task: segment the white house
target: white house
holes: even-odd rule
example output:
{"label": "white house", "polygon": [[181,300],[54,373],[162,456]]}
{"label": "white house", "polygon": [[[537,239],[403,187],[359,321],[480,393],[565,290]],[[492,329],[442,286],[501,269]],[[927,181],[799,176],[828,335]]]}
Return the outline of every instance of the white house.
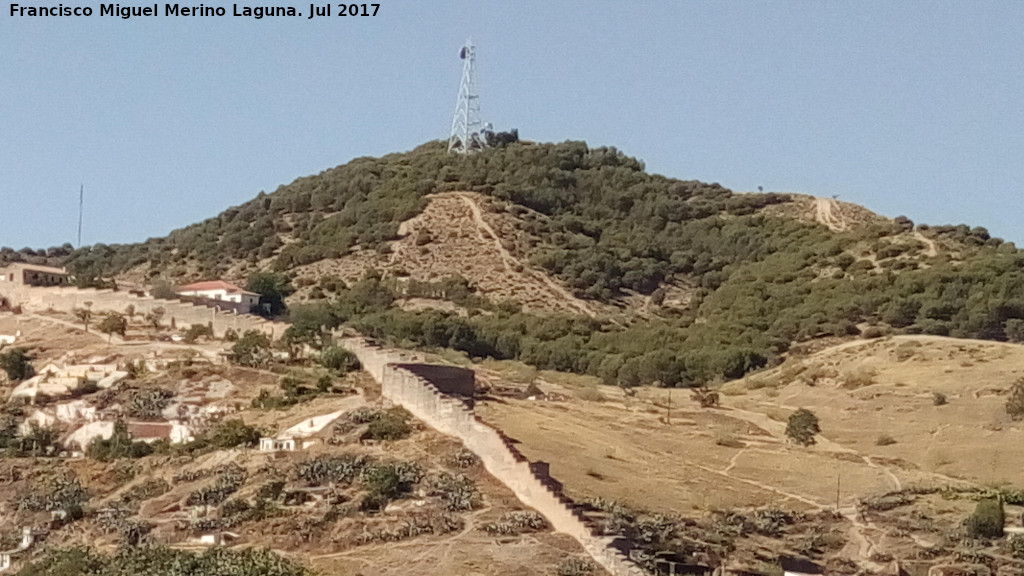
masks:
{"label": "white house", "polygon": [[182,296],[191,296],[237,303],[252,306],[257,305],[259,301],[259,294],[245,290],[235,285],[218,280],[199,282],[177,287],[175,293]]}
{"label": "white house", "polygon": [[116,365],[87,364],[83,365],[61,365],[54,363],[50,363],[40,370],[37,375],[19,384],[11,393],[11,398],[23,397],[32,402],[39,393],[54,397],[66,396],[79,387],[86,381],[95,381],[98,387],[104,389],[109,388],[127,377],[128,372],[116,370]]}
{"label": "white house", "polygon": [[10,283],[28,286],[55,286],[68,284],[68,276],[65,269],[24,263],[13,263],[0,269],[0,283]]}
{"label": "white house", "polygon": [[[177,421],[167,422],[127,422],[127,431],[135,441],[152,442],[166,438],[171,444],[187,443],[195,439],[190,426]],[[86,449],[94,438],[110,439],[113,435],[115,423],[111,421],[94,421],[83,425],[69,434],[64,440],[65,447],[69,449],[77,448]]]}
{"label": "white house", "polygon": [[24,527],[22,531],[22,537],[21,541],[16,549],[0,552],[0,572],[6,571],[11,567],[12,561],[12,557],[19,555],[31,548],[36,540],[37,536],[42,536],[47,532],[34,530],[28,527]]}
{"label": "white house", "polygon": [[275,437],[264,437],[260,439],[260,451],[293,451],[299,448],[305,449],[320,442],[313,436],[321,432],[330,424],[346,413],[345,409],[335,412],[306,419],[282,432]]}

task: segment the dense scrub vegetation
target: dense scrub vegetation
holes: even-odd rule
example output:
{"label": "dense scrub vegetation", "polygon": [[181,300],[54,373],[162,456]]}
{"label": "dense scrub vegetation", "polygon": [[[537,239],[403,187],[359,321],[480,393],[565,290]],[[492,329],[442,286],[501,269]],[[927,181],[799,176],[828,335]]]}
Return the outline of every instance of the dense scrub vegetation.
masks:
{"label": "dense scrub vegetation", "polygon": [[535,316],[507,303],[478,305],[467,316],[437,311],[408,312],[395,308],[396,284],[371,276],[335,293],[334,299],[296,308],[293,315],[299,326],[315,327],[348,324],[370,336],[404,345],[453,348],[471,356],[519,360],[539,368],[590,374],[623,386],[657,383],[668,386],[697,385],[719,377],[734,378],[775,361],[792,343],[825,335],[845,336],[857,333],[856,323],[885,324],[900,331],[1002,340],[1015,338],[1007,330],[1024,312],[1024,255],[991,250],[970,262],[916,271],[848,274],[841,278],[812,276],[781,254],[745,268],[688,311],[625,324],[579,316]]}
{"label": "dense scrub vegetation", "polygon": [[[925,257],[923,244],[909,235],[916,227],[906,218],[861,226],[846,232],[833,232],[820,225],[772,214],[763,207],[790,201],[785,194],[735,194],[720,186],[647,174],[642,163],[612,148],[589,148],[585,143],[537,144],[514,143],[470,156],[446,155],[443,143],[431,142],[405,154],[360,159],[297,181],[206,221],[141,244],[84,248],[71,254],[67,264],[80,278],[103,277],[145,263],[150,275],[217,277],[238,260],[265,264],[280,273],[321,259],[342,256],[355,246],[384,250],[401,222],[422,210],[427,193],[467,189],[493,196],[539,243],[529,249],[531,260],[562,280],[580,297],[612,302],[628,290],[651,295],[655,313],[653,320],[596,320],[572,317],[533,317],[510,305],[484,302],[463,285],[459,302],[472,310],[469,318],[436,312],[406,313],[390,305],[401,289],[388,285],[318,286],[319,294],[336,294],[336,299],[309,310],[292,310],[291,319],[316,329],[291,334],[298,340],[318,337],[322,316],[354,325],[372,335],[416,345],[452,347],[474,356],[518,359],[538,367],[592,374],[623,385],[658,382],[668,386],[698,384],[717,377],[733,378],[774,361],[793,343],[826,335],[857,335],[857,325],[871,324],[869,336],[890,330],[1024,342],[1024,254],[982,229],[965,226],[916,226],[922,236],[956,249]],[[693,288],[688,308],[660,308],[666,279]],[[285,276],[280,276],[263,284],[286,287]]]}
{"label": "dense scrub vegetation", "polygon": [[202,554],[156,546],[122,547],[112,554],[101,553],[91,548],[79,547],[56,550],[47,553],[41,558],[32,562],[17,572],[17,576],[126,576],[140,574],[155,576],[305,576],[311,573],[307,569],[270,551],[257,549],[231,550],[212,548]]}
{"label": "dense scrub vegetation", "polygon": [[9,247],[0,247],[0,267],[13,263],[26,263],[36,265],[50,265],[59,266],[74,251],[74,247],[70,243],[66,243],[59,247],[51,247],[47,249],[34,249],[27,247],[21,249],[17,251]]}
{"label": "dense scrub vegetation", "polygon": [[552,145],[512,145],[469,156],[447,155],[443,143],[431,142],[407,154],[394,154],[379,158],[361,158],[311,177],[303,178],[203,222],[139,244],[114,246],[98,245],[74,252],[68,265],[80,277],[107,276],[147,262],[153,277],[169,269],[171,277],[184,270],[175,266],[191,261],[204,276],[215,277],[236,260],[258,261],[273,258],[278,271],[345,254],[352,246],[379,247],[396,235],[399,223],[423,210],[425,194],[449,190],[473,190],[519,205],[533,231],[551,243],[538,262],[564,278],[585,296],[608,298],[624,287],[650,293],[667,274],[720,271],[732,260],[757,259],[777,248],[775,241],[725,217],[749,216],[764,205],[783,202],[787,197],[769,194],[736,196],[719,185],[680,181],[646,173],[642,163],[611,148],[590,149],[582,141]]}

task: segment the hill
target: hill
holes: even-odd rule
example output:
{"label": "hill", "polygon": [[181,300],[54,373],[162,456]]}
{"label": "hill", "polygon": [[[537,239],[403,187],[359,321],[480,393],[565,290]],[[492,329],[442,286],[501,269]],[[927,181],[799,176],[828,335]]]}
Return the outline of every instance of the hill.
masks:
{"label": "hill", "polygon": [[[650,571],[670,557],[778,574],[784,556],[811,558],[836,574],[888,573],[893,558],[1019,571],[1022,540],[995,540],[970,531],[971,511],[995,495],[1006,499],[1005,526],[1016,530],[1024,502],[1015,465],[1021,455],[1021,425],[1006,414],[1005,401],[1024,357],[1024,254],[978,227],[916,225],[905,217],[889,220],[853,204],[792,193],[751,194],[647,173],[641,163],[614,150],[567,144],[512,144],[467,157],[446,155],[440,142],[381,158],[363,158],[293,183],[192,227],[135,245],[28,251],[0,250],[3,259],[67,264],[82,285],[113,280],[122,286],[220,277],[289,294],[279,342],[223,331],[224,343],[204,336],[206,317],[186,331],[165,318],[128,311],[118,293],[92,291],[57,311],[40,304],[24,313],[0,312],[0,333],[15,334],[36,367],[85,362],[131,374],[111,389],[84,388],[61,400],[37,394],[34,406],[12,401],[0,415],[1,513],[13,526],[51,524],[50,540],[23,565],[28,574],[56,574],[82,563],[119,569],[150,563],[274,564],[271,573],[300,574],[306,565],[327,573],[582,573],[589,545],[546,527],[485,469],[455,440],[380,402],[374,378],[351,367],[323,330],[344,326],[443,362],[470,367],[482,384],[473,415],[441,403],[435,412],[459,415],[473,431],[484,421],[505,455],[523,469],[546,463],[573,502],[571,514]],[[75,426],[111,427],[111,438],[74,457],[55,446]],[[813,447],[787,441],[787,420],[798,408],[813,411],[822,425]],[[139,446],[138,437],[180,418],[193,426],[193,441]],[[334,420],[297,452],[249,451],[265,438],[284,442],[329,416]],[[125,311],[128,333],[103,337],[78,330],[89,317],[78,305],[91,306],[95,325]],[[694,399],[705,393],[672,388],[710,384],[721,405],[704,407]],[[194,554],[218,536],[237,539],[227,553]],[[0,549],[13,548],[16,533],[0,531]],[[55,552],[88,543],[88,551]]]}
{"label": "hill", "polygon": [[714,184],[678,180],[645,172],[643,163],[612,148],[592,148],[581,142],[546,144],[514,143],[470,156],[446,155],[443,144],[433,141],[407,153],[360,159],[292,183],[201,223],[140,244],[89,247],[65,259],[82,284],[109,277],[136,283],[222,277],[242,279],[267,268],[284,274],[299,290],[291,299],[294,317],[326,325],[353,324],[376,336],[420,346],[450,347],[478,356],[521,360],[537,367],[595,375],[610,383],[688,385],[738,376],[781,360],[793,344],[828,337],[846,338],[863,331],[921,333],[1000,340],[1024,339],[1024,255],[979,227],[916,225],[904,216],[891,221],[848,203],[793,194],[738,194]]}

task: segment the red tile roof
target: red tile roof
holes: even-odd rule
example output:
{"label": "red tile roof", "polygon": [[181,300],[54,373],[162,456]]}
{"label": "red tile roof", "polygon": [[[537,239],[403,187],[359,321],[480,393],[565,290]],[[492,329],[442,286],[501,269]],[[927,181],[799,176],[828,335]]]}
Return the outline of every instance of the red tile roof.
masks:
{"label": "red tile roof", "polygon": [[154,438],[169,438],[173,426],[169,423],[149,423],[129,422],[127,425],[128,431],[134,439],[140,440]]}
{"label": "red tile roof", "polygon": [[175,291],[179,293],[184,292],[194,292],[203,291],[224,290],[230,294],[238,293],[243,294],[258,296],[258,294],[253,292],[247,291],[233,284],[219,280],[214,281],[207,281],[199,282],[177,287]]}

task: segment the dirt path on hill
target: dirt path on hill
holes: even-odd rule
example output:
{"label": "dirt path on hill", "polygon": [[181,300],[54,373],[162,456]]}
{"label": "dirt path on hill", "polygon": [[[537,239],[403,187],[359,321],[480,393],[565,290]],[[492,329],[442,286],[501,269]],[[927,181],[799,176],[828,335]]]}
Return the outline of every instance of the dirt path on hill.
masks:
{"label": "dirt path on hill", "polygon": [[481,241],[492,241],[500,254],[504,265],[507,271],[515,272],[516,267],[520,269],[521,273],[544,285],[561,297],[570,305],[578,311],[594,318],[597,314],[584,302],[573,295],[567,290],[555,282],[545,274],[537,273],[532,270],[502,246],[500,237],[485,219],[479,206],[469,194],[458,193],[457,195],[471,211],[474,221],[478,228],[478,233]]}
{"label": "dirt path on hill", "polygon": [[932,240],[926,237],[918,231],[914,231],[914,238],[925,244],[927,248],[924,253],[925,256],[930,257],[935,257],[938,253],[936,243]]}
{"label": "dirt path on hill", "polygon": [[835,199],[829,198],[815,198],[815,219],[829,228],[834,231],[839,231],[846,230],[848,226],[846,221],[839,209],[838,203]]}

